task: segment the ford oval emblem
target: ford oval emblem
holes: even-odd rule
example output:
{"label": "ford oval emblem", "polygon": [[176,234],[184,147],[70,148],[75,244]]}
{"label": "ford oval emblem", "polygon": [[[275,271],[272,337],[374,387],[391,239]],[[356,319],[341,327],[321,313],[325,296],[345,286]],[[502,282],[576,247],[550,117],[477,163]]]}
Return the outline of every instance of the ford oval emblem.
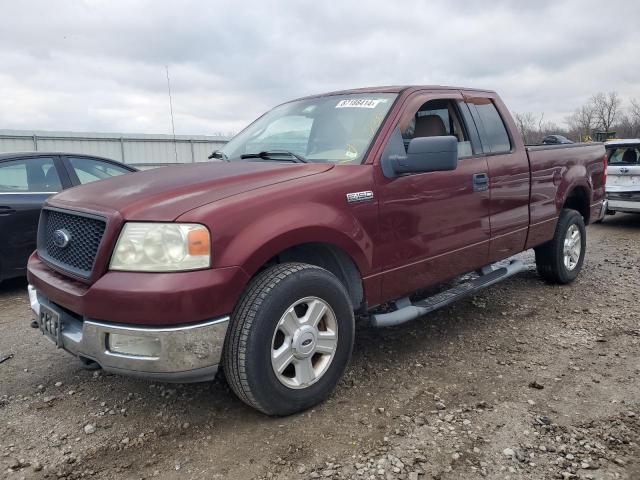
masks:
{"label": "ford oval emblem", "polygon": [[58,229],[53,232],[53,241],[54,245],[61,249],[67,247],[71,240],[71,234],[65,229]]}

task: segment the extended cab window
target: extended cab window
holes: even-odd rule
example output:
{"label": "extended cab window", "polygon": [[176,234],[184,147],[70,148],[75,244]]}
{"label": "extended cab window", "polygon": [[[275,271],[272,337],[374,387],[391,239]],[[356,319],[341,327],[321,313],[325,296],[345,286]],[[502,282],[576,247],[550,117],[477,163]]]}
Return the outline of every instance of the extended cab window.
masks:
{"label": "extended cab window", "polygon": [[406,149],[411,139],[422,137],[451,135],[456,137],[458,141],[458,154],[460,158],[471,156],[472,152],[471,143],[460,119],[457,107],[453,101],[444,99],[428,101],[420,107],[408,124],[402,131],[402,135]]}
{"label": "extended cab window", "polygon": [[492,101],[486,97],[481,99],[474,99],[473,102],[468,104],[477,125],[483,147],[485,153],[506,153],[511,151],[511,142],[505,125],[497,109]]}

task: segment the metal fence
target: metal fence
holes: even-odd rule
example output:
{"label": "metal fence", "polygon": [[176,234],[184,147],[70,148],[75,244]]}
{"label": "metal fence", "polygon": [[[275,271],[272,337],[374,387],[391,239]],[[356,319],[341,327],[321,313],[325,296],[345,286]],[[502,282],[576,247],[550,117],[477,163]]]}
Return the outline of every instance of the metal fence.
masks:
{"label": "metal fence", "polygon": [[180,163],[205,162],[212,151],[221,148],[230,138],[221,136],[177,136],[149,134],[118,134],[36,131],[8,130],[0,130],[0,152],[37,151],[50,151],[96,155],[144,168]]}

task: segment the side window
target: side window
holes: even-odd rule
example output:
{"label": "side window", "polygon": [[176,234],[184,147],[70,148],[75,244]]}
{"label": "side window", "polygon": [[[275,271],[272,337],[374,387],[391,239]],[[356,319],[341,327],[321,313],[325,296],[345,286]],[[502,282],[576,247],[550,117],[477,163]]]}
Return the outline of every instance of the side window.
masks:
{"label": "side window", "polygon": [[114,176],[130,173],[129,170],[114,164],[94,159],[77,157],[67,157],[81,184],[84,184],[107,178]]}
{"label": "side window", "polygon": [[26,192],[54,193],[62,190],[61,183],[53,159],[49,157],[42,157],[40,158],[29,158],[4,162],[0,163],[0,192],[4,193],[13,192]]}
{"label": "side window", "polygon": [[451,135],[456,137],[458,141],[458,153],[460,158],[467,157],[473,155],[471,143],[460,117],[457,106],[453,101],[445,99],[440,100],[432,100],[422,105],[402,132],[402,135],[406,149],[411,139],[422,137]]}
{"label": "side window", "polygon": [[506,153],[511,151],[511,144],[507,130],[503,121],[498,111],[493,103],[490,99],[476,99],[468,105],[477,123],[481,123],[478,127],[483,147],[486,153]]}

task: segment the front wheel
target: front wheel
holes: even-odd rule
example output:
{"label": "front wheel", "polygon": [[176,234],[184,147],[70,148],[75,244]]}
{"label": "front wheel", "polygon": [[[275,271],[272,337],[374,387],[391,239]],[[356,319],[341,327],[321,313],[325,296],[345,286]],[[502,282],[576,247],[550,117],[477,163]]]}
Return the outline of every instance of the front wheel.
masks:
{"label": "front wheel", "polygon": [[553,239],[535,249],[537,270],[540,276],[549,283],[566,284],[575,280],[581,270],[586,252],[586,231],[583,219],[579,212],[571,209],[564,209],[560,214]]}
{"label": "front wheel", "polygon": [[336,386],[350,359],[355,329],[353,310],[347,291],[338,278],[323,268],[301,263],[286,263],[271,267],[257,275],[248,286],[233,314],[225,342],[223,364],[225,375],[232,389],[241,400],[268,415],[288,415],[308,408],[324,400]]}

